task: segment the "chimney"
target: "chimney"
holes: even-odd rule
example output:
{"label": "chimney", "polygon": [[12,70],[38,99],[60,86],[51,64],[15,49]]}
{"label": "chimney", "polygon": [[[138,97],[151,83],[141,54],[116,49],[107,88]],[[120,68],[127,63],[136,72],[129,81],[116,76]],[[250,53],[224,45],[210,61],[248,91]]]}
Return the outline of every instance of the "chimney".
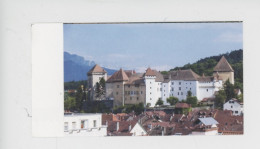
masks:
{"label": "chimney", "polygon": [[116,131],[120,130],[119,129],[119,122],[117,122],[116,127]]}
{"label": "chimney", "polygon": [[131,127],[131,123],[129,126],[129,130],[130,132],[132,128]]}

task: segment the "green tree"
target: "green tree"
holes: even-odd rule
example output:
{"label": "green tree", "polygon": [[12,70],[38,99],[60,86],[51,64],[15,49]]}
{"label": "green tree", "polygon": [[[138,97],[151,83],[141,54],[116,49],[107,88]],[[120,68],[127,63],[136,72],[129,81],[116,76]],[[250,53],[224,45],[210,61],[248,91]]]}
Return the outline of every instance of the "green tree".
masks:
{"label": "green tree", "polygon": [[68,96],[67,99],[64,100],[64,109],[67,110],[75,110],[76,108],[76,101],[75,97],[72,97]]}
{"label": "green tree", "polygon": [[192,96],[192,92],[190,91],[187,92],[187,97],[191,97]]}
{"label": "green tree", "polygon": [[172,96],[168,98],[167,97],[167,102],[171,104],[169,105],[174,105],[179,101],[177,97]]}
{"label": "green tree", "polygon": [[187,97],[186,101],[189,105],[190,103],[192,107],[196,107],[198,103],[198,100],[196,96],[190,96],[188,97]]}
{"label": "green tree", "polygon": [[217,108],[222,109],[223,108],[223,104],[224,104],[227,98],[226,93],[224,90],[219,90],[216,96],[215,97],[215,104]]}
{"label": "green tree", "polygon": [[82,85],[78,87],[75,97],[76,97],[76,110],[81,111],[83,106],[83,102],[87,100],[86,99],[87,95],[86,97],[85,87]]}
{"label": "green tree", "polygon": [[160,105],[159,106],[163,105],[163,102],[161,98],[160,97],[156,103],[156,105]]}
{"label": "green tree", "polygon": [[96,83],[96,88],[95,92],[96,94],[96,98],[103,98],[105,95],[105,81],[103,77],[102,77],[99,82]]}
{"label": "green tree", "polygon": [[236,96],[234,90],[235,89],[233,83],[232,85],[228,79],[224,84],[224,88],[226,96],[227,101],[228,100],[232,98],[236,98]]}

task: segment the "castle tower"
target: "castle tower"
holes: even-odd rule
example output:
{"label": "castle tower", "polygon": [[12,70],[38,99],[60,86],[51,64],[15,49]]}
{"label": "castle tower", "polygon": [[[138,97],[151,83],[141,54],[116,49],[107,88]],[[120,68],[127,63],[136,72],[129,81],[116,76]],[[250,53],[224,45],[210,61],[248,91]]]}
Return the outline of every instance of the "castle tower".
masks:
{"label": "castle tower", "polygon": [[220,60],[216,66],[214,68],[213,72],[213,76],[217,77],[219,76],[223,81],[223,83],[227,80],[229,79],[230,83],[234,84],[234,71],[231,66],[228,62],[224,56],[222,56]]}
{"label": "castle tower", "polygon": [[89,96],[91,100],[95,100],[95,91],[96,83],[100,81],[101,78],[104,78],[105,82],[107,79],[107,72],[101,67],[97,64],[87,73],[88,79],[88,88],[90,93]]}
{"label": "castle tower", "polygon": [[116,72],[110,77],[109,78],[106,82],[106,98],[109,98],[114,100],[113,106],[120,106],[125,104],[124,85],[128,80],[129,82],[129,78],[123,69],[120,69],[120,70]]}
{"label": "castle tower", "polygon": [[155,71],[153,71],[150,67],[146,70],[146,74],[145,72],[144,76],[146,88],[146,103],[144,104],[148,104],[152,107],[154,107],[158,99],[156,95],[154,94],[158,91],[155,89],[157,89],[155,81],[156,77],[156,75]]}

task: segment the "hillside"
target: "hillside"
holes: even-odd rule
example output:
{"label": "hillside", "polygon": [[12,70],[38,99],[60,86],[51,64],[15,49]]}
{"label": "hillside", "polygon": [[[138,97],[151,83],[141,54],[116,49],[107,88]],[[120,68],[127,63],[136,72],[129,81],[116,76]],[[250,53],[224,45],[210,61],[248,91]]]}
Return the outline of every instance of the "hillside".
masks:
{"label": "hillside", "polygon": [[[187,69],[191,69],[198,74],[201,75],[204,73],[205,75],[209,76],[213,74],[213,69],[216,65],[222,56],[226,56],[225,57],[228,61],[234,70],[234,74],[235,80],[237,86],[242,89],[243,85],[243,50],[241,49],[237,50],[235,50],[229,53],[221,54],[217,56],[212,56],[204,58],[201,59],[194,63],[190,64],[189,63],[181,67],[176,67],[173,69],[170,70],[176,70],[180,69],[182,70]],[[166,73],[168,72],[163,72]]]}
{"label": "hillside", "polygon": [[[77,55],[68,53],[69,52],[64,52],[64,82],[77,81],[83,80],[87,80],[87,73],[95,64],[95,62],[94,61],[90,61],[86,60],[82,57]],[[107,71],[108,75],[111,75],[116,71],[114,70],[106,68],[103,68]]]}

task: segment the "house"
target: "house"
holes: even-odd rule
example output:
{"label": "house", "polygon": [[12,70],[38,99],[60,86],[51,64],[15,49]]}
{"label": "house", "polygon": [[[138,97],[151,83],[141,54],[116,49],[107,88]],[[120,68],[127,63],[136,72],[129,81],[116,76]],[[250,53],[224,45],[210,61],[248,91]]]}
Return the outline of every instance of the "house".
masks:
{"label": "house", "polygon": [[231,110],[233,114],[234,115],[236,116],[244,114],[243,113],[243,103],[240,103],[237,99],[233,98],[232,98],[223,105],[223,110]]}
{"label": "house", "polygon": [[218,76],[222,78],[223,82],[227,81],[228,79],[232,85],[233,83],[234,85],[234,71],[233,69],[224,56],[222,56],[220,60],[214,68],[213,71],[213,76],[216,76],[214,77]]}
{"label": "house", "polygon": [[[119,106],[127,104],[135,104],[142,103],[147,106],[154,107],[157,101],[160,99],[163,101],[163,105],[169,105],[166,99],[172,96],[177,97],[181,101],[186,99],[189,91],[193,95],[191,96],[196,96],[199,101],[200,101],[206,98],[214,98],[216,93],[222,88],[223,88],[223,84],[226,80],[230,80],[231,83],[234,83],[234,71],[224,56],[223,56],[215,67],[214,72],[212,76],[205,76],[204,74],[201,76],[197,74],[190,69],[184,70],[177,70],[171,71],[167,74],[163,75],[159,72],[150,68],[150,67],[143,73],[137,73],[132,70],[125,70],[121,69],[113,74],[106,82],[106,99],[114,99],[114,106]],[[98,73],[104,72],[98,69],[100,72]]]}
{"label": "house", "polygon": [[78,114],[73,113],[71,114],[65,114],[64,117],[64,132],[66,136],[107,136],[107,127],[106,125],[102,125],[102,114],[94,114],[76,113]]}
{"label": "house", "polygon": [[217,124],[220,124],[212,117],[205,117],[203,118],[198,118],[197,122],[198,121],[199,123],[193,127],[192,131],[191,135],[218,135],[218,129]]}
{"label": "house", "polygon": [[106,82],[107,78],[107,72],[101,67],[97,64],[91,69],[90,69],[88,73],[87,72],[88,79],[87,81],[89,94],[88,94],[90,99],[93,100],[100,100],[103,98],[96,98],[96,95],[95,91],[96,87],[96,83],[98,83],[101,79],[102,77]]}
{"label": "house", "polygon": [[143,128],[141,124],[137,122],[131,130],[130,133],[132,133],[133,136],[146,136],[147,134],[146,130]]}

